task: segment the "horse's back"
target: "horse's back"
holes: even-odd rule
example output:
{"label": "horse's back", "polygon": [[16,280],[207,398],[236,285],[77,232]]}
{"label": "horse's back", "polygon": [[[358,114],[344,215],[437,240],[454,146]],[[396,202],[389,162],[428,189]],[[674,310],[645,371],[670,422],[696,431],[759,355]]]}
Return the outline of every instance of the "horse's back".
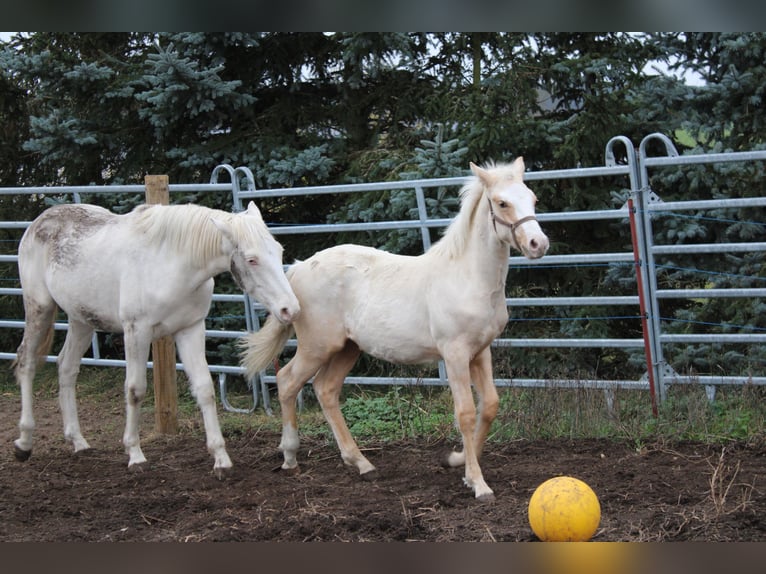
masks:
{"label": "horse's back", "polygon": [[84,308],[95,303],[97,299],[108,293],[110,298],[118,297],[112,280],[102,280],[110,275],[110,269],[115,260],[113,249],[126,249],[124,243],[114,232],[120,217],[101,207],[87,204],[63,204],[47,209],[31,223],[20,241],[18,253],[18,265],[24,299],[31,305],[33,301],[39,304],[45,304],[52,299],[69,315],[74,308]]}
{"label": "horse's back", "polygon": [[429,313],[420,258],[393,254],[369,247],[345,244],[326,249],[291,267],[287,274],[301,305],[301,313],[295,322],[299,346],[302,340],[307,344],[341,348],[347,339],[353,340],[362,350],[379,358],[398,363],[426,362],[439,359],[435,344],[429,332]]}
{"label": "horse's back", "polygon": [[53,259],[64,256],[69,250],[90,236],[116,221],[117,216],[102,207],[86,204],[66,204],[50,207],[35,219],[23,235],[19,248],[20,261],[28,252],[36,247],[47,247]]}
{"label": "horse's back", "polygon": [[[313,294],[319,294],[324,300],[329,293],[344,298],[353,297],[368,297],[374,295],[377,290],[389,290],[394,282],[406,281],[405,275],[411,274],[416,258],[393,254],[370,247],[352,244],[342,244],[318,252],[309,258],[294,265],[287,271],[294,288],[299,288],[304,297],[309,297]],[[350,302],[345,298],[344,303]]]}
{"label": "horse's back", "polygon": [[20,240],[18,251],[18,265],[22,283],[32,284],[44,277],[51,268],[71,269],[77,266],[81,259],[82,246],[89,238],[98,233],[115,220],[116,216],[104,208],[82,204],[65,204],[48,208],[31,223]]}

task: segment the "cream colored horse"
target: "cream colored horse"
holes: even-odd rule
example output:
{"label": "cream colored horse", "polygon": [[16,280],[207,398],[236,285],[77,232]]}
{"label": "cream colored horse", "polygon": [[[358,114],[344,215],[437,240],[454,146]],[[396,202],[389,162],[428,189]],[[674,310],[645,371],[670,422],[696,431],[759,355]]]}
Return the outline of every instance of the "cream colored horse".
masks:
{"label": "cream colored horse", "polygon": [[81,433],[76,404],[75,385],[81,361],[95,330],[124,333],[126,366],[125,375],[126,420],[123,441],[130,467],[146,462],[139,440],[140,409],[147,387],[146,366],[152,340],[172,334],[192,390],[203,416],[208,449],[214,458],[214,471],[220,476],[233,465],[227,453],[217,417],[213,383],[205,357],[205,319],[210,309],[215,275],[229,270],[241,288],[268,307],[276,321],[289,322],[299,313],[299,304],[282,269],[282,248],[269,231],[257,207],[251,202],[247,210],[237,215],[196,205],[140,206],[127,215],[117,215],[95,205],[59,205],[44,211],[26,230],[19,245],[18,258],[25,313],[25,329],[16,359],[16,377],[21,389],[20,437],[15,441],[16,458],[23,461],[31,455],[35,423],[33,415],[33,382],[37,360],[48,353],[58,306],[68,314],[69,326],[64,346],[58,357],[59,397],[65,436],[78,452],[90,447]]}
{"label": "cream colored horse", "polygon": [[[284,429],[280,446],[284,456],[283,469],[297,469],[296,453],[299,445],[296,416],[296,394],[313,375],[313,387],[339,447],[343,461],[367,476],[376,469],[361,453],[343,418],[339,406],[340,386],[362,351],[393,363],[408,364],[444,360],[454,403],[456,421],[462,436],[463,450],[450,455],[447,462],[452,466],[465,465],[465,482],[480,500],[494,500],[494,494],[483,478],[478,460],[499,404],[493,378],[490,344],[503,330],[508,320],[505,285],[511,246],[531,259],[543,257],[550,244],[535,218],[536,195],[523,183],[524,164],[521,156],[512,163],[483,168],[470,164],[474,175],[461,192],[461,210],[439,242],[419,257],[401,256],[357,245],[342,245],[330,248],[292,266],[286,274],[301,304],[301,314],[290,327],[270,317],[260,331],[246,335],[241,342],[243,350],[242,363],[250,376],[267,367],[279,353],[294,330],[298,342],[296,354],[276,375]],[[471,390],[472,382],[478,397],[478,416]]]}

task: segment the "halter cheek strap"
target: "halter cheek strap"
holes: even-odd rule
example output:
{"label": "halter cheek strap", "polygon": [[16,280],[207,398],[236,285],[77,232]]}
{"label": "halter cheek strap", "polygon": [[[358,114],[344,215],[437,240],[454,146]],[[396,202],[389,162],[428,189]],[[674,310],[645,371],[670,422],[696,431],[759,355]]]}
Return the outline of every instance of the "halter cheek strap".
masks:
{"label": "halter cheek strap", "polygon": [[537,221],[535,215],[526,216],[513,223],[510,223],[497,216],[494,211],[491,200],[488,198],[490,215],[493,223],[493,228],[497,234],[497,222],[510,229],[517,248],[520,248],[520,243],[516,234],[518,228],[523,224],[530,221]]}

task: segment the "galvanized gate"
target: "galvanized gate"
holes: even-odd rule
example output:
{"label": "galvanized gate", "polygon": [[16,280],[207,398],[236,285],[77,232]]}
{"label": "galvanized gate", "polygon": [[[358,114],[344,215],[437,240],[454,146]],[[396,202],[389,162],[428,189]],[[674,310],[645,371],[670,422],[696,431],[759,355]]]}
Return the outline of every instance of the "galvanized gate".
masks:
{"label": "galvanized gate", "polygon": [[[664,400],[668,385],[674,384],[705,384],[710,399],[714,398],[716,385],[741,384],[766,384],[766,378],[762,375],[736,376],[728,374],[722,376],[678,374],[664,358],[663,346],[674,343],[696,343],[713,344],[740,343],[756,345],[766,342],[766,332],[756,329],[749,333],[727,334],[672,334],[662,331],[663,315],[660,303],[664,300],[683,298],[742,298],[766,296],[766,288],[753,288],[659,289],[657,285],[657,258],[682,253],[707,253],[748,252],[761,253],[766,251],[766,242],[750,242],[679,245],[659,245],[655,243],[652,227],[652,215],[662,212],[671,212],[766,206],[766,197],[718,199],[714,200],[665,202],[651,190],[649,172],[651,168],[700,164],[716,164],[732,162],[766,161],[766,151],[705,154],[680,156],[670,140],[662,134],[651,134],[642,140],[638,149],[639,186],[635,192],[639,225],[637,236],[641,260],[640,279],[646,293],[647,315],[649,330],[645,335],[649,348],[649,372],[657,384],[658,400]],[[666,153],[665,157],[648,157],[647,146],[653,139],[663,143]]]}

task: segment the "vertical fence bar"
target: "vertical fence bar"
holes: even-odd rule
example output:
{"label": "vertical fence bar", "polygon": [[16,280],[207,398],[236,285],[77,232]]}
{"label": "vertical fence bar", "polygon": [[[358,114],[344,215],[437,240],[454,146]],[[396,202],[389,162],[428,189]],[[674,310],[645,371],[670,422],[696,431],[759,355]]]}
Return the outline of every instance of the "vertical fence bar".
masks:
{"label": "vertical fence bar", "polygon": [[[241,192],[241,185],[240,178],[244,177],[247,183],[247,191],[256,191],[254,177],[251,170],[244,166],[234,168],[228,164],[220,164],[212,171],[210,183],[217,183],[219,173],[223,170],[229,173],[232,189],[232,204],[234,212],[240,212],[245,210],[240,196]],[[219,376],[219,392],[223,408],[228,412],[249,413],[254,412],[258,405],[258,388],[260,387],[265,411],[270,415],[272,414],[267,385],[262,382],[260,373],[247,382],[252,391],[253,401],[252,408],[237,408],[232,406],[227,399],[226,390],[227,379],[226,374],[222,372]],[[257,331],[260,327],[260,321],[255,310],[255,303],[246,291],[244,297],[245,328],[247,332]]]}
{"label": "vertical fence bar", "polygon": [[[420,230],[424,253],[430,249],[431,245],[430,231],[426,223],[428,219],[427,206],[424,191],[422,186],[416,184],[415,189],[415,194],[419,220],[421,224]],[[439,360],[437,364],[438,368],[439,377],[443,384],[447,384],[446,366],[443,360]]]}
{"label": "vertical fence bar", "polygon": [[428,217],[424,192],[422,186],[416,186],[415,191],[418,214],[420,223],[422,224],[420,229],[424,252],[428,250],[431,246],[430,232],[426,224]]}
{"label": "vertical fence bar", "polygon": [[652,411],[654,416],[658,416],[654,370],[654,364],[647,310],[645,288],[647,283],[646,278],[646,266],[642,259],[639,246],[640,242],[638,235],[638,227],[636,221],[636,212],[633,198],[628,198],[628,205],[631,237],[633,248],[640,312],[648,379],[650,391]]}
{"label": "vertical fence bar", "polygon": [[[245,210],[240,195],[242,190],[240,179],[243,176],[247,184],[247,191],[252,192],[256,190],[254,176],[249,168],[240,166],[232,170],[231,166],[227,166],[230,172],[233,200],[233,208],[236,213]],[[259,386],[265,412],[272,416],[268,386],[262,379],[262,374],[257,374],[248,382],[253,392],[253,405],[252,410],[246,408],[245,412],[253,412],[258,404],[258,390]],[[260,320],[255,309],[255,303],[246,291],[244,297],[246,328],[248,332],[257,331],[260,327]],[[221,384],[222,397],[225,392],[225,377]],[[303,394],[301,389],[297,400],[302,404]],[[242,412],[242,409],[234,409],[224,405],[226,409]]]}
{"label": "vertical fence bar", "polygon": [[[170,335],[152,342],[153,380],[155,399],[155,429],[162,434],[174,434],[178,432],[177,411],[177,393],[176,356],[174,340]],[[145,175],[146,203],[151,204],[169,204],[169,183],[167,175]]]}
{"label": "vertical fence bar", "polygon": [[653,140],[662,144],[668,157],[678,157],[678,152],[670,139],[665,135],[658,133],[653,133],[644,137],[640,143],[638,153],[640,200],[638,216],[641,228],[643,259],[645,265],[648,289],[646,293],[649,317],[650,335],[650,340],[652,344],[653,364],[656,386],[660,403],[665,400],[668,385],[666,367],[661,341],[661,316],[657,294],[658,288],[653,243],[653,230],[649,205],[662,201],[652,192],[646,163],[647,155],[647,143]]}

